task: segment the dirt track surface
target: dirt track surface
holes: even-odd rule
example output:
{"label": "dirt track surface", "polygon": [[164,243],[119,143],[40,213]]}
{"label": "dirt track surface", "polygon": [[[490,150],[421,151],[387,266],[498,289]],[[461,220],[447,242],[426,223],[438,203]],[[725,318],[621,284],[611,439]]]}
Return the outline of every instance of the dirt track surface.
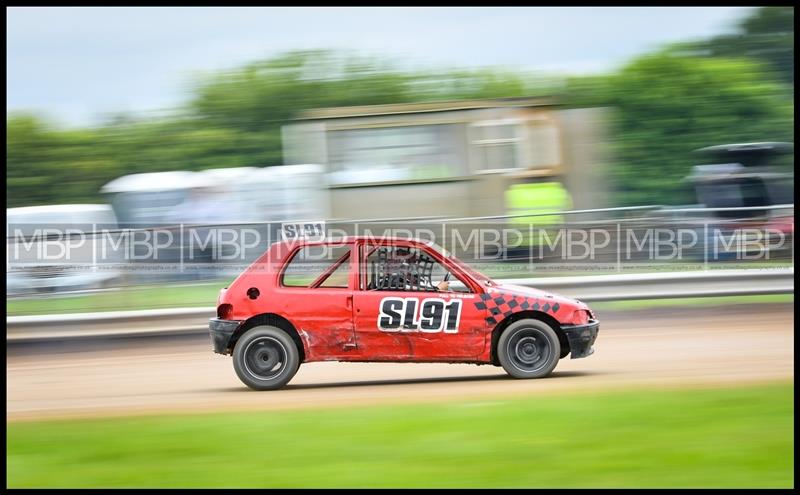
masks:
{"label": "dirt track surface", "polygon": [[683,387],[793,379],[793,305],[781,304],[659,310],[601,314],[601,329],[593,356],[580,360],[562,359],[551,378],[536,380],[513,380],[499,367],[451,364],[339,363],[305,363],[285,390],[257,393],[246,388],[235,375],[230,357],[212,354],[210,339],[195,337],[169,340],[121,341],[91,348],[18,350],[7,346],[7,420],[126,415],[172,412],[295,409],[314,407],[354,406],[383,403],[445,401],[462,398],[488,400],[517,395],[531,396],[568,391],[631,387]]}

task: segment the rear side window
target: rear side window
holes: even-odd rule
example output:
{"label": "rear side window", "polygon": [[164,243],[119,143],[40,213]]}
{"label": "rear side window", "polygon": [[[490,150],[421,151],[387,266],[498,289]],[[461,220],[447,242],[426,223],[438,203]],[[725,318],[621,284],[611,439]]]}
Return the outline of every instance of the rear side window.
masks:
{"label": "rear side window", "polygon": [[316,246],[306,246],[298,250],[287,265],[282,275],[282,285],[289,287],[307,287],[348,288],[350,269],[350,246],[332,246],[318,245]]}

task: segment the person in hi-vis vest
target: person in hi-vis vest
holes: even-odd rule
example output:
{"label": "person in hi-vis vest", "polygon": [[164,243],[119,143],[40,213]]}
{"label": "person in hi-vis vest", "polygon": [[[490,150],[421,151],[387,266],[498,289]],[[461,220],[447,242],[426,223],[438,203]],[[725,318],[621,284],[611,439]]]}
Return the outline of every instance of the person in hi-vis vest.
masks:
{"label": "person in hi-vis vest", "polygon": [[[507,225],[511,228],[518,229],[522,235],[522,243],[517,247],[510,250],[514,258],[521,257],[527,259],[532,248],[534,260],[538,259],[540,254],[548,258],[548,240],[544,238],[545,234],[551,244],[555,242],[559,230],[565,221],[564,215],[538,215],[542,213],[567,211],[573,208],[571,196],[561,182],[552,177],[530,179],[524,182],[512,185],[506,192],[506,208],[509,215],[530,214],[532,216],[523,216],[509,219]],[[544,251],[540,252],[540,245]]]}

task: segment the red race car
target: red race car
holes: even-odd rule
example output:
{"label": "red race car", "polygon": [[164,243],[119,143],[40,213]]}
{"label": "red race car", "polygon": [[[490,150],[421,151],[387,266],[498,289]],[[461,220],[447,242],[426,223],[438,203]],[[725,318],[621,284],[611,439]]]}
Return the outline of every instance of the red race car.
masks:
{"label": "red race car", "polygon": [[257,390],[279,389],[291,380],[302,362],[324,361],[383,362],[441,362],[501,365],[514,378],[541,378],[551,373],[560,359],[570,354],[573,359],[591,356],[600,325],[591,310],[582,302],[530,288],[496,283],[432,243],[409,239],[353,237],[333,241],[287,241],[274,244],[227,288],[220,290],[216,318],[210,319],[210,332],[215,353],[232,355],[235,372],[246,385]]}

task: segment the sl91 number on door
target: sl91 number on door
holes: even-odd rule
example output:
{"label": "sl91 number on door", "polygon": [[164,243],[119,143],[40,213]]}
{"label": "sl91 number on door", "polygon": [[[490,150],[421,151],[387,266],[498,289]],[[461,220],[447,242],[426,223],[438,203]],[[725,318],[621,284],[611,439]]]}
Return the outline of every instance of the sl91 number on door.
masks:
{"label": "sl91 number on door", "polygon": [[427,298],[422,300],[415,298],[387,297],[381,300],[377,324],[379,329],[386,332],[412,332],[419,331],[429,333],[458,333],[462,301],[457,299],[447,301],[440,298]]}

